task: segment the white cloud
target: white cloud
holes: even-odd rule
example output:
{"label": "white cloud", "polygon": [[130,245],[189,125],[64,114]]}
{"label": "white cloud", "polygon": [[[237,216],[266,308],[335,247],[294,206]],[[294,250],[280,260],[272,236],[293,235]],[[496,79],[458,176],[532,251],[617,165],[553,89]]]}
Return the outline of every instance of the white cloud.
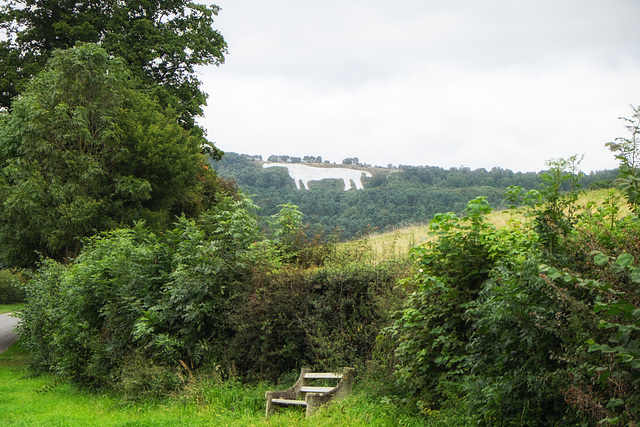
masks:
{"label": "white cloud", "polygon": [[202,123],[208,130],[209,136],[223,150],[256,154],[318,155],[336,162],[353,155],[370,164],[421,164],[447,167],[464,165],[473,168],[497,166],[514,170],[541,170],[546,159],[585,153],[584,170],[594,170],[617,167],[614,158],[603,145],[625,132],[617,117],[629,114],[628,104],[640,104],[640,89],[636,83],[640,70],[640,56],[633,44],[640,34],[633,14],[640,6],[630,1],[511,2],[494,0],[489,2],[400,0],[391,4],[378,1],[345,0],[310,4],[283,0],[266,2],[236,0],[221,4],[220,28],[230,44],[231,53],[222,68],[203,70],[204,90],[212,95]]}

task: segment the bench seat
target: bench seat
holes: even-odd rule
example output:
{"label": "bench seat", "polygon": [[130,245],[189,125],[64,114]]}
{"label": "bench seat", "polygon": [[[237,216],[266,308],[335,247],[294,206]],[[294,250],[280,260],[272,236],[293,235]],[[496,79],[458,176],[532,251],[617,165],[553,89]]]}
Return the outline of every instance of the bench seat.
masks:
{"label": "bench seat", "polygon": [[[281,406],[297,406],[306,408],[306,417],[310,416],[318,407],[327,403],[335,399],[340,399],[345,397],[351,393],[354,376],[354,368],[343,368],[343,373],[317,372],[313,372],[308,368],[303,368],[297,381],[293,386],[286,390],[280,391],[268,391],[264,394],[267,400],[266,407],[266,416],[268,417],[274,412],[276,407]],[[312,386],[311,382],[316,380],[336,380],[338,385],[332,386]]]}

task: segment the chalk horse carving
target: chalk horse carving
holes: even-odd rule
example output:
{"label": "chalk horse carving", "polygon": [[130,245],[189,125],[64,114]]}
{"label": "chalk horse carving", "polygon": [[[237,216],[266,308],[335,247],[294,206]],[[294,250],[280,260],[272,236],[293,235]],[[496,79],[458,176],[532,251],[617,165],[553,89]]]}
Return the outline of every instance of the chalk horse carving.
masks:
{"label": "chalk horse carving", "polygon": [[325,168],[313,167],[305,165],[297,164],[271,163],[273,164],[263,164],[263,168],[278,167],[283,167],[287,168],[290,176],[294,181],[298,189],[309,189],[308,183],[311,181],[319,181],[325,179],[341,179],[344,183],[345,192],[351,188],[351,182],[353,182],[356,189],[363,189],[362,178],[363,174],[368,177],[373,176],[368,172],[360,170],[341,168]]}

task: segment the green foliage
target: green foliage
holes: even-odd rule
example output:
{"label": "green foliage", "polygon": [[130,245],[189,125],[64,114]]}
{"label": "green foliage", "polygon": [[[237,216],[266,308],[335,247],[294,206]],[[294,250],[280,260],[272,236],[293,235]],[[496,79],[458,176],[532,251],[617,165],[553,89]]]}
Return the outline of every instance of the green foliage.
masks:
{"label": "green foliage", "polygon": [[331,260],[335,247],[335,236],[325,237],[322,231],[313,232],[308,225],[303,223],[304,214],[300,211],[296,205],[285,204],[279,205],[280,211],[268,219],[269,242],[271,247],[276,253],[276,258],[283,262],[296,264],[302,267],[321,266]]}
{"label": "green foliage", "polygon": [[573,348],[575,330],[564,324],[558,314],[564,312],[566,304],[555,289],[551,289],[538,275],[537,266],[541,262],[538,239],[532,230],[516,227],[496,229],[485,221],[485,216],[490,210],[484,199],[470,201],[463,219],[451,213],[436,215],[430,226],[434,239],[412,250],[414,262],[414,275],[402,282],[410,292],[404,308],[396,314],[394,323],[386,330],[386,335],[395,340],[396,371],[400,388],[408,391],[418,408],[435,410],[458,401],[478,425],[547,425],[575,420],[559,391],[568,379],[562,372],[566,349]]}
{"label": "green foliage", "polygon": [[565,159],[551,159],[545,163],[550,169],[542,175],[542,183],[539,190],[531,190],[526,192],[520,187],[511,185],[506,191],[505,197],[512,207],[522,204],[533,207],[529,215],[534,217],[535,229],[550,255],[557,256],[563,251],[560,245],[563,237],[569,234],[576,222],[575,211],[575,203],[579,197],[580,179],[583,174],[577,169],[582,159],[575,155]]}
{"label": "green foliage", "polygon": [[[638,332],[640,328],[640,310],[624,298],[624,294],[617,292],[608,284],[594,283],[604,294],[608,294],[609,298],[601,299],[594,304],[593,310],[595,314],[600,313],[606,315],[606,319],[600,319],[599,328],[605,330],[614,332],[608,338],[608,344],[599,344],[592,337],[587,342],[589,352],[600,352],[605,356],[602,364],[589,366],[590,373],[597,375],[600,384],[612,384],[616,387],[608,393],[609,400],[605,402],[610,414],[605,420],[610,424],[616,424],[623,422],[628,424],[637,422],[639,418],[640,398],[635,392],[640,382],[640,352]],[[634,256],[624,253],[619,255],[611,265],[611,269],[615,273],[628,275],[635,284],[640,283],[640,268],[633,266]],[[594,262],[601,267],[609,264],[609,257],[601,253],[597,253],[594,258]]]}
{"label": "green foliage", "polygon": [[28,289],[27,303],[21,313],[20,331],[24,345],[30,353],[32,367],[41,371],[50,371],[79,380],[87,384],[116,386],[126,380],[134,366],[148,366],[150,373],[177,365],[179,360],[188,361],[196,367],[221,361],[231,332],[228,321],[245,276],[253,264],[249,247],[256,239],[257,227],[246,202],[227,200],[221,206],[202,215],[198,222],[181,217],[172,231],[158,237],[140,222],[134,229],[114,230],[90,239],[74,263],[66,266],[49,259],[42,262]]}
{"label": "green foliage", "polygon": [[562,397],[561,390],[566,384],[568,374],[564,373],[567,348],[573,351],[575,334],[580,332],[567,323],[564,315],[568,310],[567,303],[542,280],[536,274],[539,260],[532,258],[509,267],[503,266],[497,268],[478,298],[467,310],[474,333],[466,346],[465,377],[453,387],[463,394],[468,409],[481,425],[509,424],[528,425],[552,425],[577,419]]}
{"label": "green foliage", "polygon": [[561,391],[565,399],[584,419],[607,424],[632,424],[637,422],[638,399],[635,392],[637,375],[633,362],[639,355],[637,351],[637,326],[636,308],[640,303],[640,297],[637,291],[638,269],[633,266],[633,261],[639,252],[638,237],[640,233],[637,222],[630,217],[620,218],[619,196],[613,191],[597,206],[588,205],[578,218],[575,229],[564,239],[565,259],[573,261],[544,267],[540,270],[547,278],[547,282],[565,304],[560,314],[576,338],[563,357],[567,364],[561,369],[567,380]]}
{"label": "green foliage", "polygon": [[[373,265],[343,257],[339,264],[324,258],[328,265],[302,270],[298,261],[283,252],[280,240],[267,241],[259,234],[253,206],[246,200],[226,199],[195,220],[181,217],[170,231],[158,235],[139,222],[135,228],[114,230],[89,239],[73,263],[65,265],[49,259],[42,262],[28,289],[27,303],[21,313],[21,332],[25,346],[30,352],[32,366],[38,371],[50,371],[90,385],[115,387],[133,396],[156,396],[181,385],[176,379],[175,367],[184,362],[194,370],[233,367],[240,375],[252,378],[276,378],[305,364],[324,369],[333,369],[342,366],[363,366],[372,358],[376,339],[388,316],[388,297],[394,293],[395,282],[404,272],[402,264]],[[286,207],[283,218],[292,213]]]}
{"label": "green foliage", "polygon": [[436,393],[438,383],[459,372],[463,360],[464,346],[469,337],[465,310],[466,304],[476,299],[491,270],[501,248],[490,243],[494,238],[496,230],[484,221],[484,215],[490,210],[484,199],[477,199],[469,203],[469,216],[461,219],[452,213],[436,215],[429,227],[435,238],[411,250],[416,270],[413,276],[401,282],[412,291],[404,309],[397,314],[397,319],[388,332],[397,338],[399,344],[395,354],[399,360],[397,367],[401,379],[414,395]]}
{"label": "green foliage", "polygon": [[[438,213],[451,211],[461,215],[469,200],[480,196],[486,198],[492,206],[498,209],[506,206],[503,201],[504,189],[511,185],[521,187],[524,192],[539,187],[542,173],[523,173],[497,168],[472,170],[464,167],[447,169],[431,166],[402,166],[395,168],[367,167],[372,177],[363,179],[364,190],[344,191],[340,180],[311,181],[309,191],[298,191],[285,168],[264,168],[260,157],[227,152],[220,161],[212,163],[218,175],[233,178],[246,194],[251,194],[254,201],[260,208],[259,215],[266,220],[279,213],[281,204],[295,205],[304,215],[304,221],[310,225],[307,234],[315,234],[321,229],[327,234],[338,234],[341,241],[353,239],[368,228],[381,231],[408,225],[425,224]],[[585,187],[598,180],[615,178],[617,171],[598,171],[579,177],[579,183]],[[270,161],[294,161],[287,156],[271,156]],[[325,162],[324,167],[338,167]]]}
{"label": "green foliage", "polygon": [[11,113],[5,118],[0,129],[0,164],[2,168],[0,178],[0,235],[2,259],[11,266],[31,266],[38,258],[37,253],[60,260],[74,258],[78,254],[83,238],[114,227],[130,225],[137,220],[145,220],[158,231],[168,226],[177,214],[196,215],[215,199],[215,176],[207,167],[201,154],[202,137],[179,126],[172,110],[163,110],[158,104],[136,89],[122,61],[113,57],[96,45],[85,44],[73,49],[55,52],[44,71],[30,83],[23,95],[14,102]]}
{"label": "green foliage", "polygon": [[[99,43],[109,54],[122,58],[144,88],[165,108],[173,107],[185,128],[193,128],[195,117],[202,114],[202,107],[206,102],[206,96],[201,89],[194,67],[211,64],[218,65],[224,61],[227,45],[220,33],[212,28],[213,21],[219,10],[215,5],[208,6],[183,0],[165,1],[142,1],[138,0],[89,2],[38,0],[15,0],[4,4],[1,9],[0,20],[6,36],[0,43],[0,106],[9,107],[13,99],[24,90],[27,82],[41,71],[55,50],[72,48],[81,43]],[[214,149],[217,157],[221,153]]]}
{"label": "green foliage", "polygon": [[541,203],[535,213],[535,224],[537,233],[551,254],[559,252],[559,234],[568,234],[575,223],[574,205],[578,197],[579,180],[580,174],[578,167],[581,160],[575,155],[567,159],[552,159],[546,163],[550,168],[548,172],[543,175],[543,183],[540,191]]}
{"label": "green foliage", "polygon": [[25,291],[24,287],[27,279],[19,272],[15,272],[7,269],[2,269],[0,272],[0,304],[10,304],[23,302],[25,299]]}
{"label": "green foliage", "polygon": [[238,306],[233,318],[237,334],[231,342],[232,358],[241,371],[253,377],[274,378],[303,366],[311,366],[317,369],[336,369],[343,366],[363,367],[374,355],[376,337],[388,318],[388,302],[394,294],[395,281],[405,272],[403,265],[394,263],[375,265],[343,260],[320,268],[302,270],[293,266],[283,266],[270,273],[257,271],[252,279],[253,287],[244,304]]}
{"label": "green foliage", "polygon": [[[382,380],[376,406],[401,408],[392,419],[419,412],[425,425],[570,425],[637,421],[638,341],[640,296],[637,291],[640,275],[633,262],[640,254],[640,224],[632,218],[622,218],[617,192],[577,210],[578,159],[551,161],[541,188],[533,193],[511,187],[511,200],[531,203],[534,222],[497,229],[486,220],[491,211],[488,198],[478,197],[467,203],[461,214],[436,214],[430,224],[431,239],[411,250],[413,267],[410,277],[402,259],[376,264],[365,241],[342,248],[317,236],[308,239],[301,210],[291,202],[278,205],[264,236],[259,231],[255,208],[249,201],[226,198],[194,220],[181,215],[172,228],[158,233],[139,222],[135,228],[117,230],[89,239],[77,258],[68,266],[46,259],[32,281],[21,327],[33,366],[91,384],[117,387],[130,398],[165,395],[170,389],[183,388],[185,399],[217,399],[221,393],[204,390],[195,383],[200,374],[226,372],[234,379],[290,379],[303,365],[330,370],[345,365],[358,367],[370,379]],[[321,212],[325,196],[339,204],[343,195],[357,199],[367,192],[310,191],[296,193],[316,202]],[[122,194],[139,195],[137,203],[145,203],[145,185],[132,174],[117,182]],[[353,218],[360,216],[361,204],[348,206]],[[226,400],[225,404],[235,408],[238,402]]]}
{"label": "green foliage", "polygon": [[595,181],[590,184],[588,188],[591,190],[604,189],[613,188],[615,187],[614,182],[612,179],[605,179],[601,180]]}
{"label": "green foliage", "polygon": [[272,230],[272,243],[276,246],[283,256],[288,256],[295,257],[297,251],[300,247],[301,243],[303,224],[302,222],[303,214],[299,211],[297,206],[289,204],[279,205],[280,209],[278,213],[272,216],[272,221],[270,224],[270,230]]}
{"label": "green foliage", "polygon": [[[575,350],[580,353],[580,364],[573,368],[573,381],[566,391],[566,399],[582,412],[601,423],[616,424],[623,422],[627,424],[635,424],[638,419],[639,400],[635,392],[640,378],[640,354],[637,335],[640,328],[640,311],[634,307],[613,284],[564,273],[552,267],[544,266],[540,271],[556,282],[564,282],[576,288],[582,288],[590,291],[590,322],[591,330],[590,337],[582,339],[581,348]],[[633,256],[623,253],[612,262],[609,257],[600,252],[595,252],[593,259],[594,264],[600,267],[609,267],[614,273],[628,275],[634,283],[640,282],[640,268],[633,267]],[[599,344],[606,339],[609,344]],[[595,332],[596,323],[600,331]],[[613,334],[605,332],[614,329]]]}
{"label": "green foliage", "polygon": [[605,230],[612,231],[616,229],[616,224],[619,223],[621,210],[619,200],[620,202],[620,194],[615,190],[610,190],[602,203],[598,205],[594,202],[587,204],[584,211],[578,217],[579,222],[586,225],[590,222],[597,221]]}
{"label": "green foliage", "polygon": [[616,153],[616,159],[620,161],[619,174],[616,184],[625,194],[629,203],[637,214],[640,206],[640,148],[638,139],[640,136],[640,109],[632,106],[633,115],[631,119],[627,118],[621,118],[628,124],[626,127],[630,134],[629,138],[618,137],[614,142],[610,142],[606,144],[612,152]]}

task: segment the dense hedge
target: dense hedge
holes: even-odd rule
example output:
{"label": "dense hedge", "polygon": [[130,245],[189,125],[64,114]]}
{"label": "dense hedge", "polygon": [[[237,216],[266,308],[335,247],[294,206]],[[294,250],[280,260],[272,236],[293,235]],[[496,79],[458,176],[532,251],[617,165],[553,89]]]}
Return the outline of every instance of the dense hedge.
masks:
{"label": "dense hedge", "polygon": [[229,356],[243,372],[253,376],[259,375],[273,378],[302,366],[310,366],[320,369],[329,369],[344,366],[363,366],[372,359],[377,335],[388,322],[389,302],[394,300],[396,281],[406,273],[406,266],[402,263],[389,263],[378,265],[369,263],[347,262],[309,270],[286,268],[274,273],[254,278],[253,288],[242,304],[238,304],[232,315],[236,333],[232,340]]}
{"label": "dense hedge", "polygon": [[305,365],[321,368],[337,368],[341,366],[363,366],[372,356],[376,336],[385,324],[389,311],[386,305],[393,295],[396,280],[405,273],[402,263],[379,265],[363,262],[361,253],[355,261],[348,253],[337,254],[335,247],[312,238],[294,238],[304,231],[292,207],[286,207],[273,225],[282,228],[269,240],[260,234],[249,202],[229,200],[195,221],[181,218],[171,232],[157,236],[141,223],[133,229],[115,230],[90,239],[73,264],[64,265],[52,260],[43,261],[28,287],[28,301],[21,314],[20,332],[34,368],[39,371],[51,371],[74,379],[86,385],[115,387],[135,396],[163,393],[179,385],[175,369],[186,366],[193,370],[228,369],[246,378],[275,378]]}

